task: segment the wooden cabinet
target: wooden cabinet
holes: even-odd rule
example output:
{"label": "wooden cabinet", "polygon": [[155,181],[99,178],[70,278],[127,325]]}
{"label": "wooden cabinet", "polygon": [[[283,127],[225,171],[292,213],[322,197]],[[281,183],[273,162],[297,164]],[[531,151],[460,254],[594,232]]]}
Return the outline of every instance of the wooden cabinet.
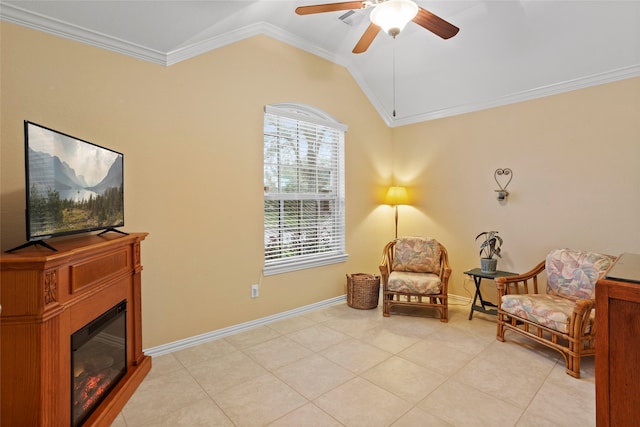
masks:
{"label": "wooden cabinet", "polygon": [[127,372],[87,421],[84,426],[109,426],[151,368],[151,358],[142,352],[141,318],[141,263],[140,246],[147,233],[135,233],[125,235],[108,233],[102,236],[90,235],[55,241],[56,252],[37,246],[1,256],[0,301],[0,349],[1,389],[0,426],[67,427],[71,424],[70,338],[72,334],[121,301],[127,300],[126,335]]}
{"label": "wooden cabinet", "polygon": [[604,279],[597,282],[596,289],[596,354],[595,358],[596,370],[596,419],[598,427],[613,426],[636,426],[640,417],[640,284],[629,282]]}

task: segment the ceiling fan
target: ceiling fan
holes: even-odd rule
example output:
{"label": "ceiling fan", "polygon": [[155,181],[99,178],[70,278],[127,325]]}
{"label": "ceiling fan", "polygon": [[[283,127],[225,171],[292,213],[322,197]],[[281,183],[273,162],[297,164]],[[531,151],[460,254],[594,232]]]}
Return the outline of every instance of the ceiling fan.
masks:
{"label": "ceiling fan", "polygon": [[302,6],[296,8],[295,12],[300,15],[304,15],[337,11],[360,9],[373,7],[370,16],[371,23],[359,40],[352,52],[357,54],[365,52],[374,40],[381,28],[394,38],[402,31],[408,22],[412,21],[444,39],[448,39],[458,34],[459,28],[419,6],[413,0],[365,0],[363,1],[352,1]]}

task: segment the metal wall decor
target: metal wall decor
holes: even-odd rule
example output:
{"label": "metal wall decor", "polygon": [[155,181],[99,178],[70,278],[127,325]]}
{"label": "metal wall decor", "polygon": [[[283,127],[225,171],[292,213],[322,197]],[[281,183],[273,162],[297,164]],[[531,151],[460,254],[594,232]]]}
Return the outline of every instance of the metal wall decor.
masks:
{"label": "metal wall decor", "polygon": [[503,169],[497,169],[494,173],[494,178],[500,189],[495,191],[498,193],[497,198],[500,201],[505,201],[509,194],[507,187],[513,178],[513,174],[512,170],[508,168]]}

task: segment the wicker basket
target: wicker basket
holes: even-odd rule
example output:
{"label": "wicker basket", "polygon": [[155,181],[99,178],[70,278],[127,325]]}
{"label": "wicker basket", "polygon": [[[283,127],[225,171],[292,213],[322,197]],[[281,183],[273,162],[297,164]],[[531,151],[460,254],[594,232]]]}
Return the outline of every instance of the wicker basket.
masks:
{"label": "wicker basket", "polygon": [[349,307],[360,309],[371,309],[376,308],[378,304],[380,280],[379,276],[362,273],[356,273],[354,274],[347,274],[347,303]]}

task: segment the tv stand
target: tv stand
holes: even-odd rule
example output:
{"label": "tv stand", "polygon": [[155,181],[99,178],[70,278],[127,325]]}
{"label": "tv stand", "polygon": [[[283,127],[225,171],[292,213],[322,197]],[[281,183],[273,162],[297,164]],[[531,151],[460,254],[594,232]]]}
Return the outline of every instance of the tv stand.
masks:
{"label": "tv stand", "polygon": [[6,251],[7,253],[11,253],[16,251],[22,249],[32,246],[36,246],[39,245],[51,250],[57,252],[57,249],[42,240],[36,240],[34,241],[30,241],[26,243]]}
{"label": "tv stand", "polygon": [[125,235],[129,235],[130,234],[120,230],[111,227],[109,228],[108,228],[97,234],[100,236],[110,231],[118,233]]}

